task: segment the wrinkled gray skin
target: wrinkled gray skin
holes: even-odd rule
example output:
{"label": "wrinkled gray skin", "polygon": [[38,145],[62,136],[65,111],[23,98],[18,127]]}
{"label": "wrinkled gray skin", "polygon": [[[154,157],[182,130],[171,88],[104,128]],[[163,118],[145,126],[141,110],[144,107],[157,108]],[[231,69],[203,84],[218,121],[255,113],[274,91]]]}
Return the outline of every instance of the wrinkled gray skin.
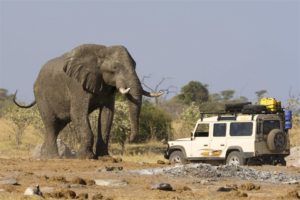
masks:
{"label": "wrinkled gray skin", "polygon": [[[49,61],[43,66],[34,85],[34,89],[35,101],[27,106],[21,106],[13,99],[18,106],[26,108],[33,106],[36,102],[42,119],[45,126],[46,132],[42,149],[42,157],[47,158],[54,158],[58,157],[58,151],[56,143],[57,138],[60,132],[71,120],[74,125],[76,132],[81,135],[80,147],[77,158],[86,159],[94,158],[99,156],[108,155],[108,145],[110,133],[114,112],[115,93],[120,89],[125,89],[130,88],[129,92],[125,94],[128,100],[130,121],[131,121],[131,132],[130,141],[132,141],[138,133],[140,109],[141,109],[142,95],[153,96],[158,96],[162,93],[151,94],[143,90],[139,79],[135,70],[135,62],[125,47],[121,46],[116,46],[106,47],[101,45],[89,44],[85,44],[77,47],[65,54]],[[93,135],[88,117],[91,112],[99,108],[98,131],[95,155],[93,152]]]}

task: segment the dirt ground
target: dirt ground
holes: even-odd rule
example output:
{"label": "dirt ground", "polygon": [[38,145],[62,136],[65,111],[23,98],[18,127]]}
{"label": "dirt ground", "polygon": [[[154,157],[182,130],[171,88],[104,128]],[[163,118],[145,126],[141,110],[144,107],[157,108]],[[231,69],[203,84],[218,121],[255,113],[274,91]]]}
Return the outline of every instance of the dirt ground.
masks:
{"label": "dirt ground", "polygon": [[[151,168],[166,167],[170,165],[166,164],[157,164],[126,162],[116,159],[94,160],[41,160],[19,159],[0,159],[0,180],[11,178],[16,178],[18,185],[0,185],[0,199],[42,199],[77,198],[100,199],[114,200],[141,199],[170,199],[174,200],[187,199],[273,199],[295,199],[299,198],[300,192],[300,188],[299,184],[291,184],[262,182],[254,180],[242,180],[238,178],[219,178],[215,180],[211,180],[202,178],[184,177],[177,178],[164,175],[142,175],[127,173],[133,170],[138,170]],[[275,172],[279,173],[284,172],[293,176],[300,176],[300,168],[279,166],[254,166],[255,169]],[[99,186],[94,183],[94,179],[106,179],[125,180],[128,184],[124,186]],[[39,197],[26,197],[23,194],[27,187],[38,185],[40,186],[45,198]],[[152,185],[158,183],[170,183],[174,191],[164,191],[152,189]],[[225,191],[218,191],[222,186]],[[226,191],[228,187],[232,191]],[[72,192],[76,193],[76,198]],[[59,191],[64,194],[58,194]]]}

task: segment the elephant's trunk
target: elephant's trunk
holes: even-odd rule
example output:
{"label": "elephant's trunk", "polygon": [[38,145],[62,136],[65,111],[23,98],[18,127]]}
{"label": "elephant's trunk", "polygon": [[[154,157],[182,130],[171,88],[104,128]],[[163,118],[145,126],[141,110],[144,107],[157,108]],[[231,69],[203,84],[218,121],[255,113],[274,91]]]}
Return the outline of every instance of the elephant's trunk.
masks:
{"label": "elephant's trunk", "polygon": [[136,78],[133,83],[128,86],[131,88],[127,96],[129,108],[129,115],[131,126],[131,133],[129,138],[129,142],[133,142],[136,136],[139,132],[139,118],[141,109],[142,101],[142,94],[143,90],[141,86],[140,81]]}

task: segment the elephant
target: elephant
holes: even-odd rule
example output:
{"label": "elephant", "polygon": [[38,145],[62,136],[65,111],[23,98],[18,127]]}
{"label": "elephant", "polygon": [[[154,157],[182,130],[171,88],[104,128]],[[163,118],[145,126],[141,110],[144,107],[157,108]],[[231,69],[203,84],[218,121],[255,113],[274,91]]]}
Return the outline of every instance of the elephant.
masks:
{"label": "elephant", "polygon": [[[144,90],[135,70],[136,64],[126,47],[120,45],[112,46],[107,46],[96,44],[83,44],[60,56],[50,60],[42,67],[34,84],[34,93],[35,99],[30,105],[21,105],[16,100],[16,93],[13,99],[14,103],[18,106],[24,108],[29,108],[36,104],[46,130],[41,154],[43,158],[58,158],[57,139],[60,132],[66,125],[72,121],[76,131],[80,136],[80,146],[77,155],[78,159],[92,159],[101,156],[108,155],[108,146],[114,113],[115,98],[117,91],[126,96],[129,108],[129,115],[131,130],[129,141],[132,142],[139,131],[139,117],[141,109],[143,95],[150,97],[157,97],[163,94],[163,92],[149,92]],[[98,127],[95,154],[93,151],[94,139],[89,120],[89,114],[99,108]]]}

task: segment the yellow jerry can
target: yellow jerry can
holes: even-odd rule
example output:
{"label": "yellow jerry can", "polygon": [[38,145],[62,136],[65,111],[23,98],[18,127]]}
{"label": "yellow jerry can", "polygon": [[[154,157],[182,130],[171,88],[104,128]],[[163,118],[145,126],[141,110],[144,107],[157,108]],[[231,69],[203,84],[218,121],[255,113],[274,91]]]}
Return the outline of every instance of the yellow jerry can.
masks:
{"label": "yellow jerry can", "polygon": [[262,105],[266,106],[269,111],[274,112],[278,111],[279,110],[281,106],[281,102],[276,100],[275,98],[264,98],[260,99],[260,100],[259,104]]}

